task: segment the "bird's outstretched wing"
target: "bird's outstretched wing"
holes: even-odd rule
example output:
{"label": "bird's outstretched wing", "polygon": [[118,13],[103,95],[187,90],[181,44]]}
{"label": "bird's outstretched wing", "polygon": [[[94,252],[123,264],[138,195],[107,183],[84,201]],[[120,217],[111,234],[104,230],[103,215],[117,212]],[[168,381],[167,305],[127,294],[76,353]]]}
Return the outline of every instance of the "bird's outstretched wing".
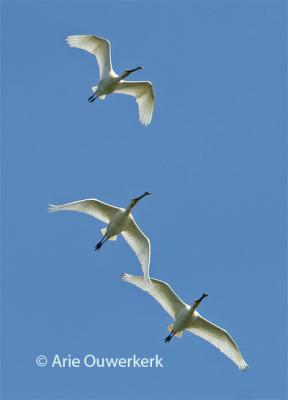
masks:
{"label": "bird's outstretched wing", "polygon": [[54,205],[50,204],[48,208],[49,212],[64,211],[75,211],[85,213],[92,216],[101,221],[108,223],[116,212],[120,210],[119,208],[108,204],[103,202],[96,199],[86,199],[84,200],[76,201],[60,205]]}
{"label": "bird's outstretched wing", "polygon": [[146,280],[141,276],[136,276],[125,273],[121,275],[121,279],[134,285],[147,292],[156,299],[159,303],[170,316],[175,319],[175,316],[182,308],[187,306],[176,294],[168,284],[160,280],[150,278],[150,280]]}
{"label": "bird's outstretched wing", "polygon": [[154,98],[153,87],[150,81],[130,81],[132,82],[124,81],[120,81],[117,87],[113,93],[127,94],[126,95],[134,96],[138,105],[139,114],[139,118],[140,122],[146,126],[150,124],[152,119],[154,108]]}
{"label": "bird's outstretched wing", "polygon": [[150,256],[150,241],[148,237],[144,234],[136,223],[132,215],[128,225],[128,226],[125,230],[121,232],[124,238],[135,253],[140,262],[143,272],[144,278],[147,279],[149,278]]}
{"label": "bird's outstretched wing", "polygon": [[112,70],[111,57],[111,45],[108,40],[98,36],[90,35],[74,35],[66,37],[66,40],[69,46],[79,48],[87,51],[95,56],[97,60],[99,66],[100,72],[100,80],[104,76],[109,74]]}
{"label": "bird's outstretched wing", "polygon": [[248,364],[245,361],[238,347],[228,332],[214,324],[209,321],[201,316],[197,311],[194,311],[194,317],[191,323],[191,327],[187,328],[187,330],[196,335],[207,341],[216,347],[236,364],[240,370],[244,371],[248,368]]}

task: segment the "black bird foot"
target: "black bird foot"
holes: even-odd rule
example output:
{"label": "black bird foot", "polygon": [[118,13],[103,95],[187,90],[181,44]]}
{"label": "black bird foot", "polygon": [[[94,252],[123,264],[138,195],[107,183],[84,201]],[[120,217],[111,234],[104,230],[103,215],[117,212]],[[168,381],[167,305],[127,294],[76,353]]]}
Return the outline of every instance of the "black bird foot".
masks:
{"label": "black bird foot", "polygon": [[102,245],[102,244],[100,241],[99,243],[95,245],[95,251],[99,251]]}
{"label": "black bird foot", "polygon": [[88,98],[88,102],[92,103],[93,102],[95,101],[96,97],[93,95]]}
{"label": "black bird foot", "polygon": [[169,334],[164,340],[165,343],[169,343],[171,340],[173,336],[174,335]]}

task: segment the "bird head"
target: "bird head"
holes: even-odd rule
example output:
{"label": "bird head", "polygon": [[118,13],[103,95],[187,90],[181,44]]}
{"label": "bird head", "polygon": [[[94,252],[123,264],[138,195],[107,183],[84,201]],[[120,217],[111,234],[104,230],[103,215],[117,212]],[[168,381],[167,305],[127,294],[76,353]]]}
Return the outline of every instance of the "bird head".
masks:
{"label": "bird head", "polygon": [[124,78],[131,74],[132,73],[138,71],[136,70],[144,69],[144,67],[143,66],[139,66],[139,67],[132,69],[125,69],[122,75],[122,78]]}
{"label": "bird head", "polygon": [[150,195],[153,193],[149,192],[146,191],[145,193],[138,197],[131,200],[130,204],[130,208],[133,208],[140,200],[146,196]]}
{"label": "bird head", "polygon": [[198,299],[194,301],[193,306],[192,304],[193,309],[196,309],[200,304],[202,300],[206,297],[208,297],[208,294],[204,293],[203,293],[201,297]]}

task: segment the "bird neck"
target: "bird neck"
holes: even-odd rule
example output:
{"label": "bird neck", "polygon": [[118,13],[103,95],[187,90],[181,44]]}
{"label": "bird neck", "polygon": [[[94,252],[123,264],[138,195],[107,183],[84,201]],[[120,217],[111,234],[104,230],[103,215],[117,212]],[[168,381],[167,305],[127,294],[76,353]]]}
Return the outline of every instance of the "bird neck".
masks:
{"label": "bird neck", "polygon": [[122,72],[119,76],[119,81],[123,80],[124,79],[131,74],[127,71]]}
{"label": "bird neck", "polygon": [[193,306],[191,306],[189,312],[188,311],[189,318],[193,317],[195,313],[196,310],[195,309]]}
{"label": "bird neck", "polygon": [[131,212],[132,208],[136,206],[137,203],[143,198],[149,194],[151,193],[145,192],[144,194],[138,197],[131,200],[127,207],[125,211],[127,214],[127,215]]}
{"label": "bird neck", "polygon": [[124,70],[120,76],[119,75],[120,80],[124,79],[132,73],[137,71],[141,69],[142,69],[144,68],[140,66],[132,69],[128,69]]}
{"label": "bird neck", "polygon": [[131,202],[130,200],[130,202],[125,210],[125,214],[128,215],[129,215],[134,205],[132,200]]}
{"label": "bird neck", "polygon": [[199,299],[194,301],[191,307],[192,313],[193,313],[200,304],[205,297],[207,297],[207,294],[203,294]]}

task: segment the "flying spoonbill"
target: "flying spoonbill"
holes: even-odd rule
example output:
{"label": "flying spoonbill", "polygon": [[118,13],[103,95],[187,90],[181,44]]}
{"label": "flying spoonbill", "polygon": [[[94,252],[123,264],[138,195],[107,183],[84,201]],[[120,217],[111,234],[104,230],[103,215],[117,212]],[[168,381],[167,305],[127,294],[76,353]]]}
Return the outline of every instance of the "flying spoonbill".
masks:
{"label": "flying spoonbill", "polygon": [[164,309],[174,320],[174,324],[170,324],[168,327],[170,334],[165,338],[165,342],[170,342],[173,336],[181,337],[184,331],[187,330],[196,335],[209,342],[221,351],[237,365],[239,369],[243,371],[249,368],[238,347],[228,332],[202,317],[196,310],[204,298],[209,295],[204,294],[190,306],[182,301],[176,294],[168,284],[160,280],[150,278],[149,284],[140,276],[135,276],[125,273],[120,276],[122,280],[134,285],[147,292],[157,300]]}
{"label": "flying spoonbill", "polygon": [[95,84],[92,88],[93,95],[89,97],[88,101],[93,102],[96,98],[103,99],[109,94],[114,93],[120,93],[132,96],[134,96],[138,105],[140,122],[146,126],[151,123],[154,107],[154,96],[152,83],[148,81],[125,81],[124,79],[134,72],[144,68],[143,65],[133,69],[126,69],[118,76],[114,71],[111,62],[111,43],[106,39],[98,36],[90,35],[73,35],[67,37],[66,40],[69,46],[82,49],[92,54],[96,57],[99,66],[100,74],[100,80],[97,87]]}
{"label": "flying spoonbill", "polygon": [[143,198],[152,194],[149,192],[145,192],[144,194],[130,201],[126,209],[113,206],[96,199],[87,199],[59,205],[54,205],[50,204],[48,208],[49,212],[64,211],[76,211],[88,214],[109,225],[101,230],[103,237],[99,243],[95,245],[95,250],[99,250],[107,240],[116,240],[118,234],[122,233],[124,238],[132,248],[140,262],[145,280],[149,278],[150,252],[150,242],[148,238],[141,230],[136,223],[131,213],[132,208]]}

